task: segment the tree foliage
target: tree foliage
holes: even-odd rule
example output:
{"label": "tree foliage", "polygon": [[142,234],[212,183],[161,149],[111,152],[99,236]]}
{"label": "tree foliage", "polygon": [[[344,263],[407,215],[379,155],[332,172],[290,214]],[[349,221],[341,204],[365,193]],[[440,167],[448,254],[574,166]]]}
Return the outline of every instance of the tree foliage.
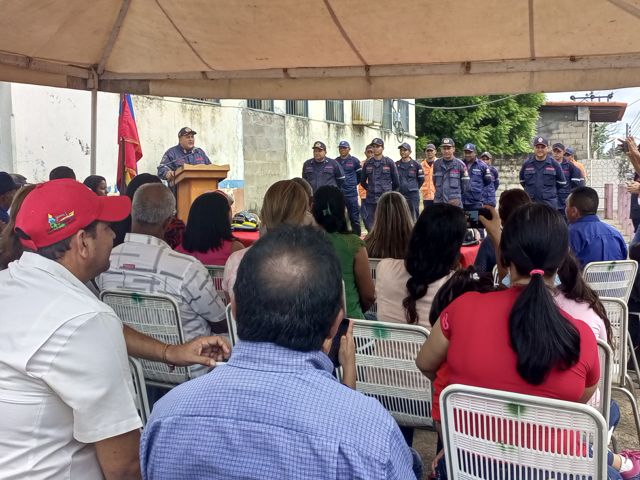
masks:
{"label": "tree foliage", "polygon": [[592,155],[596,158],[602,158],[604,155],[606,146],[609,141],[609,134],[607,128],[610,124],[602,123],[591,123],[591,149]]}
{"label": "tree foliage", "polygon": [[[494,103],[485,103],[505,97],[503,96],[478,96],[433,98],[416,100],[416,129],[418,137],[417,146],[419,150],[429,143],[439,144],[442,137],[452,137],[458,146],[470,142],[476,144],[479,151],[487,150],[494,154],[508,155],[529,152],[531,151],[531,141],[534,135],[540,107],[545,101],[544,93],[516,95]],[[424,108],[424,106],[435,107],[458,107],[467,105],[479,105],[476,107],[451,110]]]}

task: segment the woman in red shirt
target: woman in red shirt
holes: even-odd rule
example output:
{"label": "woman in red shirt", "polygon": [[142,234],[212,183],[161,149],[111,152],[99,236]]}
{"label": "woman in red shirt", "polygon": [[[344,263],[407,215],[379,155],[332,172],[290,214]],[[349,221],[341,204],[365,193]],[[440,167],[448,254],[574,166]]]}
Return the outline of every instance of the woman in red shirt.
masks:
{"label": "woman in red shirt", "polygon": [[[492,211],[494,221],[482,221],[495,244],[500,246],[499,262],[508,269],[511,277],[511,287],[506,290],[482,294],[474,292],[466,293],[455,300],[443,311],[418,355],[415,363],[427,377],[434,379],[439,366],[446,361],[448,369],[448,384],[462,384],[558,399],[585,403],[595,391],[600,373],[596,339],[588,325],[571,317],[556,306],[551,293],[556,273],[568,252],[568,233],[566,223],[555,210],[543,204],[529,204],[521,207],[508,219],[501,234],[497,212]],[[612,456],[613,467],[610,478],[620,478],[616,470],[625,469],[622,479],[635,478],[640,472],[640,463],[633,452],[626,456]]]}

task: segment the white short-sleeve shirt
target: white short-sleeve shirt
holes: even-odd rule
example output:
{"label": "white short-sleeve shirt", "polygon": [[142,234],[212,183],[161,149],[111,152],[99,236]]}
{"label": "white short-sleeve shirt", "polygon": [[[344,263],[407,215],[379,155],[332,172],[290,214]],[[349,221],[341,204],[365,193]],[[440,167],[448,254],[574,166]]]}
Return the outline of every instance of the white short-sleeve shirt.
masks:
{"label": "white short-sleeve shirt", "polygon": [[2,334],[0,338],[0,441],[0,476],[4,479],[30,479],[59,478],[91,480],[103,478],[95,453],[93,443],[138,429],[141,425],[134,402],[134,395],[121,322],[111,309],[99,300],[74,276],[62,265],[33,253],[25,253],[20,260],[10,264],[7,270],[0,272],[0,304],[2,308]]}

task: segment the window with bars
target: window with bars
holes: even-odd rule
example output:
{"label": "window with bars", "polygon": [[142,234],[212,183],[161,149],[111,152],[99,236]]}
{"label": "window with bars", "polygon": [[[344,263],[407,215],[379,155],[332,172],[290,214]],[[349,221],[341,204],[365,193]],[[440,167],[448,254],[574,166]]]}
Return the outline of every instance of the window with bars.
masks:
{"label": "window with bars", "polygon": [[220,99],[210,98],[183,98],[183,102],[192,103],[203,104],[207,104],[220,105]]}
{"label": "window with bars", "polygon": [[247,107],[251,109],[261,110],[265,111],[274,112],[274,100],[247,99]]}
{"label": "window with bars", "polygon": [[329,121],[344,123],[344,100],[326,100],[326,120]]}
{"label": "window with bars", "polygon": [[402,122],[402,127],[405,131],[409,131],[409,102],[402,100],[398,100],[397,105],[399,116],[400,121]]}
{"label": "window with bars", "polygon": [[286,100],[286,114],[304,117],[308,117],[308,100]]}

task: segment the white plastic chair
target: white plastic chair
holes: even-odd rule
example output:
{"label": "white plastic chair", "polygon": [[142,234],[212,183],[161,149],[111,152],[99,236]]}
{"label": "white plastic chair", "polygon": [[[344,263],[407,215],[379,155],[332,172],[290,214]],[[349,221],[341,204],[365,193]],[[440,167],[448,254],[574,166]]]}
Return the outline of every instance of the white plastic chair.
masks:
{"label": "white plastic chair", "polygon": [[630,402],[635,423],[639,443],[640,441],[640,416],[635,397],[635,391],[633,382],[627,372],[627,361],[629,353],[633,354],[633,349],[629,350],[628,319],[628,312],[626,303],[619,298],[611,298],[601,297],[600,299],[605,309],[612,328],[612,337],[614,348],[612,366],[612,390],[623,394]]}
{"label": "white plastic chair", "polygon": [[583,276],[585,280],[593,290],[597,292],[600,297],[604,297],[621,298],[626,304],[628,302],[636,275],[638,267],[638,263],[634,260],[622,260],[618,261],[591,262],[584,267]]}
{"label": "white plastic chair", "polygon": [[587,404],[598,410],[608,423],[610,414],[610,409],[612,385],[612,370],[613,352],[610,346],[605,342],[601,340],[597,340],[600,366],[600,376],[597,387],[597,391]]}
{"label": "white plastic chair", "polygon": [[136,407],[140,416],[144,428],[148,420],[150,412],[142,365],[139,360],[129,356],[129,363],[134,389]]}
{"label": "white plastic chair", "polygon": [[[375,288],[376,280],[376,270],[379,263],[382,259],[378,258],[369,258],[369,262],[370,270],[374,286]],[[370,308],[364,313],[369,313],[377,316],[377,304],[374,302]]]}
{"label": "white plastic chair", "polygon": [[492,270],[492,275],[494,286],[496,287],[500,285],[499,271],[497,265],[495,265]]}
{"label": "white plastic chair", "polygon": [[231,303],[226,308],[226,318],[228,330],[229,339],[232,347],[236,345],[237,339],[237,328],[235,319],[233,316],[231,308]]}
{"label": "white plastic chair", "polygon": [[592,407],[582,404],[462,385],[450,385],[441,393],[442,433],[449,479],[481,480],[490,479],[515,480],[528,479],[607,479],[607,425],[601,414]]}
{"label": "white plastic chair", "polygon": [[[164,343],[173,344],[183,344],[184,340],[179,308],[175,300],[167,295],[142,293],[124,290],[103,290],[100,295],[100,299],[112,308],[124,324],[140,332]],[[191,379],[190,367],[176,367],[172,369],[165,363],[141,359],[145,380],[148,385],[170,388]]]}
{"label": "white plastic chair", "polygon": [[224,266],[210,265],[205,265],[206,268],[213,281],[215,289],[222,301],[227,305],[226,295],[222,287],[223,276],[224,270]]}
{"label": "white plastic chair", "polygon": [[353,319],[354,325],[353,332],[356,351],[356,390],[368,396],[376,398],[402,426],[424,428],[433,428],[431,382],[420,372],[415,363],[418,352],[428,337],[428,331],[423,326]]}

